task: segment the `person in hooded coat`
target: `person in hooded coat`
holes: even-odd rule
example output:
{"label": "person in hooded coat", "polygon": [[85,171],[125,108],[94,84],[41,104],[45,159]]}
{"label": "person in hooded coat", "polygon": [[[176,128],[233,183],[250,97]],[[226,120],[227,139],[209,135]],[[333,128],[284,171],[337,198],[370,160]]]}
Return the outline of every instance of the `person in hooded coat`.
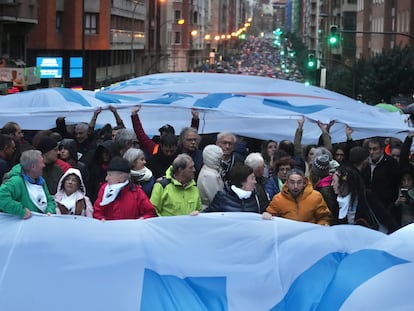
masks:
{"label": "person in hooded coat", "polygon": [[220,174],[221,168],[221,162],[223,154],[223,150],[219,146],[215,145],[207,145],[204,149],[202,153],[203,159],[203,165],[200,171],[197,181],[197,187],[198,187],[202,204],[202,209],[207,208],[213,200],[215,195],[218,191],[223,190],[224,184]]}
{"label": "person in hooded coat", "polygon": [[93,206],[90,200],[86,195],[86,190],[80,170],[73,168],[68,169],[58,183],[57,192],[54,197],[56,205],[56,214],[64,214],[77,215],[89,217],[93,217]]}
{"label": "person in hooded coat", "polygon": [[82,177],[85,183],[87,183],[89,175],[87,165],[83,162],[78,160],[78,154],[76,149],[77,147],[76,142],[74,139],[68,138],[64,138],[66,139],[61,140],[58,145],[59,153],[58,155],[60,159],[70,164],[72,166],[71,167],[79,169],[82,175]]}

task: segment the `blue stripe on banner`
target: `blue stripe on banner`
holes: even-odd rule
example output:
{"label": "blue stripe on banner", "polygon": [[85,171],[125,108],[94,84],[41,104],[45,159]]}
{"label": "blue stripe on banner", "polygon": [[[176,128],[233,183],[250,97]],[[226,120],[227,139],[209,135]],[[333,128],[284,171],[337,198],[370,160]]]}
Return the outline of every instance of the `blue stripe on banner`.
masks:
{"label": "blue stripe on banner", "polygon": [[90,107],[92,107],[91,106],[87,99],[86,100],[83,96],[76,92],[70,89],[64,88],[56,88],[54,89],[63,96],[68,102],[72,102],[80,104],[81,106]]}
{"label": "blue stripe on banner", "polygon": [[95,97],[96,98],[106,103],[121,103],[122,99],[124,101],[130,101],[134,102],[139,101],[142,99],[133,96],[129,96],[116,94],[111,94],[100,92],[96,92]]}
{"label": "blue stripe on banner", "polygon": [[199,311],[208,311],[212,310],[219,311],[228,311],[226,289],[226,277],[188,277],[183,279],[172,275],[161,275],[154,271],[149,269],[145,269],[144,274],[140,311],[180,311],[184,310]]}
{"label": "blue stripe on banner", "polygon": [[158,98],[146,101],[144,103],[166,104],[170,104],[176,101],[178,101],[188,97],[192,98],[193,96],[191,95],[179,93],[166,93],[162,95],[164,96]]}
{"label": "blue stripe on banner", "polygon": [[209,108],[215,108],[219,107],[224,100],[235,97],[246,97],[243,95],[238,94],[222,93],[215,93],[213,94],[209,94],[205,97],[197,100],[194,104],[194,107]]}
{"label": "blue stripe on banner", "polygon": [[408,263],[409,261],[396,257],[384,251],[366,249],[354,253],[346,257],[341,263],[337,271],[334,279],[329,286],[317,310],[320,311],[338,310],[340,307],[354,290],[359,286],[376,275],[394,266],[402,264]]}
{"label": "blue stripe on banner", "polygon": [[[391,255],[387,252],[375,250],[361,250],[350,255],[336,252],[328,254],[317,262],[295,280],[284,298],[270,311],[299,311],[312,310],[323,311],[338,310],[354,290],[359,286],[371,278],[383,271],[393,266],[400,264],[407,263],[407,261]],[[353,272],[351,275],[349,271]]]}
{"label": "blue stripe on banner", "polygon": [[331,107],[324,105],[314,105],[298,106],[294,106],[292,105],[287,101],[268,99],[263,99],[263,104],[267,106],[284,110],[292,111],[297,113],[304,114],[316,113],[317,112],[326,109],[331,108]]}

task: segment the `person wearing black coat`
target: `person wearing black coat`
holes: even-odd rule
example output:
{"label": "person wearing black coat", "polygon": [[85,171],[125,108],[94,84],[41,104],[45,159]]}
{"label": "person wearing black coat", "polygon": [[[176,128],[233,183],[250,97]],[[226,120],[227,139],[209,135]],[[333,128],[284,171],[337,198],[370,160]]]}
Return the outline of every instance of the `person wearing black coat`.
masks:
{"label": "person wearing black coat", "polygon": [[339,207],[339,211],[338,218],[333,220],[335,224],[351,224],[360,225],[386,233],[390,233],[400,228],[389,211],[376,196],[375,193],[365,188],[363,181],[358,172],[353,166],[341,165],[337,169],[332,178],[332,184],[334,191],[337,195],[337,199]]}
{"label": "person wearing black coat", "polygon": [[256,179],[252,168],[244,164],[238,163],[229,171],[229,180],[225,185],[224,190],[217,192],[209,207],[205,208],[203,212],[247,212],[262,213],[258,196],[255,191]]}

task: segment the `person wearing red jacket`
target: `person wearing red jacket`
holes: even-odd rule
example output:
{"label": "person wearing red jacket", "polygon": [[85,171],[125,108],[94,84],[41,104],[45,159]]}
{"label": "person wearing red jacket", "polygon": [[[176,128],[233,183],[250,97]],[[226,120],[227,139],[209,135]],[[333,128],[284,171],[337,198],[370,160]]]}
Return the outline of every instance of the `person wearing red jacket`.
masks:
{"label": "person wearing red jacket", "polygon": [[157,215],[153,206],[144,192],[139,185],[136,185],[130,181],[130,164],[127,160],[117,156],[112,159],[107,168],[106,182],[100,188],[97,199],[94,204],[94,208],[93,217],[100,220],[142,219],[144,219],[157,216]]}

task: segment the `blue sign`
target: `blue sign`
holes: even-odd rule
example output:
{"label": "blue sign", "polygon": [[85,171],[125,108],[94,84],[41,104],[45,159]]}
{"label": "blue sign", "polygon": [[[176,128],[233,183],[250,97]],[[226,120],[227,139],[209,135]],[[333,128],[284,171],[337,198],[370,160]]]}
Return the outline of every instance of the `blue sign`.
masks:
{"label": "blue sign", "polygon": [[83,61],[82,57],[70,57],[69,77],[70,78],[82,78],[83,76]]}
{"label": "blue sign", "polygon": [[62,66],[63,62],[62,57],[36,57],[36,66],[41,68],[40,69],[40,77],[43,78],[62,78]]}

